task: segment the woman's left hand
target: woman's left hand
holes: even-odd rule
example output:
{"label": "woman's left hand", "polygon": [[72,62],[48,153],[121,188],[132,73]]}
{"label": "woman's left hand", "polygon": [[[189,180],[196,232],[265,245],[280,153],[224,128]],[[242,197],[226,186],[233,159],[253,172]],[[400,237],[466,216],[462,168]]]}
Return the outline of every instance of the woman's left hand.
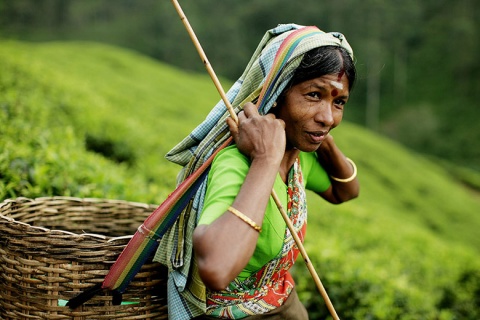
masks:
{"label": "woman's left hand", "polygon": [[[354,173],[354,169],[350,163],[335,143],[332,135],[329,133],[316,152],[318,157],[318,160],[324,169],[326,170],[330,177],[334,177],[342,179],[351,177]],[[359,183],[357,177],[348,182],[341,182],[331,178],[331,187],[324,192],[320,194],[323,198],[332,203],[338,204],[352,199],[358,197],[359,191]]]}

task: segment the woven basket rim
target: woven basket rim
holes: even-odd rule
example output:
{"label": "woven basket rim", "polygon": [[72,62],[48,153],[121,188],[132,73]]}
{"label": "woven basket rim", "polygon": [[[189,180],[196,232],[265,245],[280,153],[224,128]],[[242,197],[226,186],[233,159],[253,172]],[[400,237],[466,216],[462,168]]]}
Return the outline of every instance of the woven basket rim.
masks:
{"label": "woven basket rim", "polygon": [[[68,201],[77,202],[82,202],[95,204],[106,203],[127,205],[137,207],[141,207],[146,209],[155,207],[155,205],[138,202],[128,201],[128,200],[86,197],[85,198],[65,196],[51,196],[47,197],[30,198],[26,197],[8,198],[0,202],[0,210],[9,205],[16,204],[24,205],[29,203],[34,204],[40,202]],[[130,239],[135,235],[133,234],[113,237],[95,233],[83,232],[85,233],[77,233],[69,231],[57,229],[53,229],[29,224],[4,215],[0,212],[0,219],[6,221],[27,227],[27,228],[48,234],[54,233],[67,235],[76,238],[74,239],[94,238],[98,240],[103,240],[107,242],[112,242],[125,239]]]}

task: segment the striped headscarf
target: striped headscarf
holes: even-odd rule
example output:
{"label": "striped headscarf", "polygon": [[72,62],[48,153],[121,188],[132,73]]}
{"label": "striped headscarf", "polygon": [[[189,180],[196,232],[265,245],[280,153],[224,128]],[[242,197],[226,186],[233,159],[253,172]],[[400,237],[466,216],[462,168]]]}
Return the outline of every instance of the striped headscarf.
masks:
{"label": "striped headscarf", "polygon": [[[353,60],[353,52],[345,37],[339,33],[326,33],[313,26],[307,27],[294,24],[283,24],[266,32],[242,75],[226,93],[227,97],[237,113],[241,111],[246,102],[256,101],[260,114],[266,114],[278,97],[288,84],[306,52],[321,46],[339,46],[345,48]],[[205,309],[205,288],[196,271],[196,265],[193,260],[192,235],[202,209],[207,185],[205,179],[187,207],[162,239],[154,258],[169,268],[168,297],[169,319],[184,319],[204,313]],[[231,137],[225,120],[229,114],[223,101],[219,101],[208,115],[204,121],[166,155],[168,160],[183,166],[178,178],[178,184],[194,172],[223,144]]]}

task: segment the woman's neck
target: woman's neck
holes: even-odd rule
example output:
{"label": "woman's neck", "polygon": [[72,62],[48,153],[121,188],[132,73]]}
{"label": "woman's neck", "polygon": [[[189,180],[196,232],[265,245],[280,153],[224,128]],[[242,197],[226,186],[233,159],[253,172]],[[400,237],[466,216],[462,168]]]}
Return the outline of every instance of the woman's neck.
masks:
{"label": "woman's neck", "polygon": [[286,183],[288,175],[289,172],[300,152],[300,150],[294,148],[292,149],[287,149],[285,153],[279,168],[279,173],[283,181]]}

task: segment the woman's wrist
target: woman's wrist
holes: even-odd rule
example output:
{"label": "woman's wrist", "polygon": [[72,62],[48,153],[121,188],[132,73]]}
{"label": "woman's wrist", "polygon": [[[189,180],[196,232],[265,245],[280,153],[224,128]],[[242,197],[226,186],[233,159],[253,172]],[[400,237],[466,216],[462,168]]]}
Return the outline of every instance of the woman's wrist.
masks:
{"label": "woman's wrist", "polygon": [[261,154],[251,155],[250,159],[251,161],[251,165],[267,167],[265,168],[272,168],[276,170],[272,170],[276,172],[277,172],[281,162],[282,158],[278,157],[271,153],[263,153],[265,154]]}
{"label": "woman's wrist", "polygon": [[357,174],[357,168],[355,162],[352,162],[354,161],[347,157],[346,158],[347,162],[349,162],[352,167],[353,171],[351,175],[349,177],[345,178],[339,178],[332,175],[330,175],[330,178],[335,181],[343,183],[347,183],[352,181],[356,178]]}
{"label": "woman's wrist", "polygon": [[320,147],[317,151],[318,161],[324,168],[330,176],[331,180],[343,183],[346,183],[354,180],[356,176],[356,166],[354,162],[350,159],[346,157],[336,145],[332,136],[329,134],[324,141]]}

